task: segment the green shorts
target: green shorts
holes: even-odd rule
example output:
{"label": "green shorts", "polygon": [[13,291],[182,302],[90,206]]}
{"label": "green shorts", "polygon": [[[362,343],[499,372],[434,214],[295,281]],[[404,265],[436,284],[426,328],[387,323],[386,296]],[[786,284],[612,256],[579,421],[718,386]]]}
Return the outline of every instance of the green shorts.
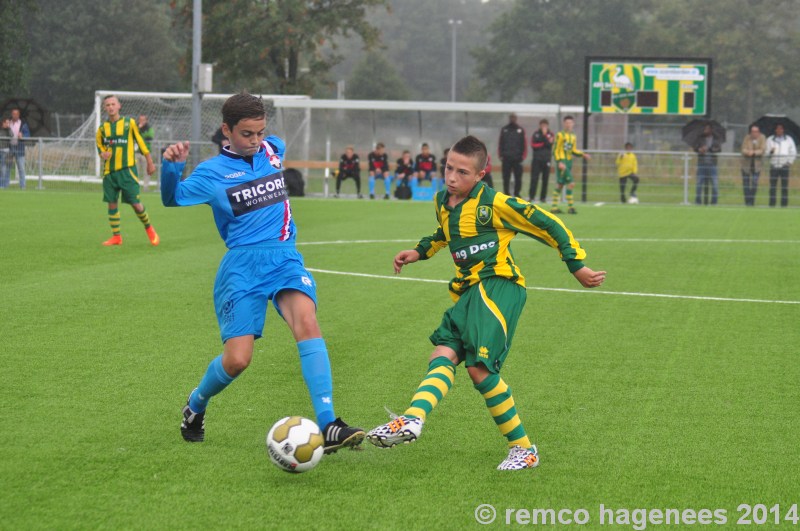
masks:
{"label": "green shorts", "polygon": [[452,348],[468,368],[482,362],[492,374],[499,372],[509,351],[517,323],[527,298],[527,293],[525,288],[507,279],[499,277],[492,277],[484,280],[468,289],[459,299],[456,304],[445,312],[440,326],[430,337],[431,343]]}
{"label": "green shorts", "polygon": [[556,166],[556,173],[557,183],[562,185],[572,183],[574,180],[572,173],[572,160],[564,160],[563,162],[565,166],[565,170],[560,170],[557,161]]}
{"label": "green shorts", "polygon": [[121,191],[123,203],[135,204],[140,203],[140,187],[138,179],[138,175],[134,166],[117,171],[111,172],[103,177],[103,201],[107,203],[117,203]]}

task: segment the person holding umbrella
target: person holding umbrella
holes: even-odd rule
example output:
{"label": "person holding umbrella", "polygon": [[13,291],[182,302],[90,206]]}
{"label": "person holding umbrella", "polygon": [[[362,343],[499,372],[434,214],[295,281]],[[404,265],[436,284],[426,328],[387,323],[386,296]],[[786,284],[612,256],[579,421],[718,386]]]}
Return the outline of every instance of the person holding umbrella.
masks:
{"label": "person holding umbrella", "polygon": [[788,204],[788,190],[789,170],[796,157],[797,152],[795,143],[791,136],[785,135],[785,128],[782,123],[778,123],[775,127],[775,134],[769,137],[766,142],[766,148],[767,152],[770,157],[770,193],[769,205],[773,208],[776,204],[776,189],[778,180],[780,179],[781,185],[781,207],[786,207]]}
{"label": "person holding umbrella", "polygon": [[719,139],[714,133],[712,124],[708,123],[703,126],[703,131],[692,147],[698,155],[697,160],[697,173],[696,196],[695,201],[697,205],[703,204],[708,205],[709,201],[708,190],[710,184],[711,190],[710,204],[713,205],[717,204],[718,198],[718,178],[717,155],[721,150],[721,144]]}
{"label": "person holding umbrella", "polygon": [[749,134],[743,139],[740,151],[742,155],[741,168],[743,183],[744,200],[746,206],[754,206],[757,189],[758,181],[762,167],[763,156],[766,150],[766,137],[761,133],[758,125],[754,124],[750,126]]}

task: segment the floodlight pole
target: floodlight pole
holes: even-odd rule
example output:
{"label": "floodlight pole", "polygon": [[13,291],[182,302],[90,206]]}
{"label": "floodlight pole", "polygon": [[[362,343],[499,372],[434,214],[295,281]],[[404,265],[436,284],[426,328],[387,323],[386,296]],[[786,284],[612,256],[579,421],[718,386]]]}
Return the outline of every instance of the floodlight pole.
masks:
{"label": "floodlight pole", "polygon": [[201,61],[202,47],[201,39],[202,37],[202,0],[193,0],[193,22],[192,26],[193,32],[192,43],[192,105],[191,128],[191,144],[195,147],[191,151],[191,164],[192,168],[196,166],[199,159],[199,145],[201,134],[201,104],[202,96],[199,90],[199,70]]}
{"label": "floodlight pole", "polygon": [[452,29],[452,48],[451,79],[451,101],[456,102],[456,72],[457,60],[456,62],[457,54],[457,27],[462,24],[462,20],[450,19],[449,23]]}

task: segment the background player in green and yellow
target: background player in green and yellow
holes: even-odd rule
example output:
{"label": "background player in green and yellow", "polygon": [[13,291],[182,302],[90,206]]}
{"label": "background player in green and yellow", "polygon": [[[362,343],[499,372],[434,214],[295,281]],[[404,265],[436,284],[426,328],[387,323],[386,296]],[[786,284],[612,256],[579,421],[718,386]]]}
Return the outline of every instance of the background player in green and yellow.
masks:
{"label": "background player in green and yellow", "polygon": [[159,244],[159,237],[150,223],[149,217],[140,199],[140,189],[135,156],[134,143],[138,145],[139,151],[146,159],[146,170],[148,175],[152,175],[156,170],[148,147],[145,143],[133,118],[120,116],[121,104],[116,96],[108,95],[103,100],[103,108],[109,118],[101,124],[96,133],[96,143],[99,156],[104,160],[103,181],[103,201],[108,204],[108,217],[112,232],[112,237],[102,243],[107,246],[122,245],[118,204],[120,193],[124,202],[130,204],[143,224],[151,244],[155,246]]}
{"label": "background player in green and yellow", "polygon": [[439,224],[433,235],[422,239],[414,249],[402,251],[394,257],[394,269],[398,274],[404,265],[429,258],[448,245],[456,268],[456,275],[448,285],[455,304],[445,312],[439,328],[429,337],[435,348],[429,360],[428,371],[405,413],[370,431],[367,436],[374,445],[386,448],[415,441],[420,435],[427,417],[448,392],[454,381],[456,366],[463,362],[476,389],[483,397],[487,407],[508,445],[508,456],[497,468],[501,470],[517,470],[536,467],[539,462],[538,453],[521,422],[510,388],[500,376],[527,296],[524,278],[511,253],[510,242],[516,234],[522,233],[558,250],[568,269],[584,287],[591,288],[603,284],[605,271],[594,271],[584,265],[585,252],[559,218],[522,199],[499,193],[482,182],[488,154],[484,143],[472,136],[466,136],[451,147],[444,171],[446,189],[436,194],[436,214]]}
{"label": "background player in green and yellow", "polygon": [[573,155],[583,157],[586,161],[592,157],[588,154],[578,150],[576,136],[573,131],[575,119],[571,116],[565,116],[562,121],[563,129],[557,133],[553,152],[556,165],[556,174],[557,182],[553,192],[551,213],[562,213],[558,205],[562,191],[566,185],[566,197],[568,205],[568,213],[576,214],[573,197],[574,179],[572,172]]}

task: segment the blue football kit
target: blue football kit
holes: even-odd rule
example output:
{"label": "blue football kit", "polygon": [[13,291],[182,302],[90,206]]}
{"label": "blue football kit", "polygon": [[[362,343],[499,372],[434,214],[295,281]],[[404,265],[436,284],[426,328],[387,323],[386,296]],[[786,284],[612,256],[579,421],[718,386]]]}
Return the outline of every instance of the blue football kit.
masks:
{"label": "blue football kit", "polygon": [[[165,206],[188,206],[206,204],[211,207],[217,228],[228,249],[220,264],[214,286],[214,303],[223,343],[231,338],[252,335],[257,339],[263,335],[268,300],[281,312],[275,298],[282,290],[298,290],[316,302],[316,285],[312,276],[305,268],[302,256],[295,248],[296,230],[283,173],[284,141],[274,135],[264,139],[258,152],[251,156],[241,156],[225,147],[220,155],[199,164],[187,179],[180,180],[186,163],[163,160],[161,174],[162,200]],[[298,342],[303,375],[311,395],[319,426],[323,427],[334,420],[330,368],[326,346],[322,337]],[[198,388],[191,394],[189,406],[197,413],[204,412],[209,399],[234,381],[222,366],[222,354],[211,362]]]}

